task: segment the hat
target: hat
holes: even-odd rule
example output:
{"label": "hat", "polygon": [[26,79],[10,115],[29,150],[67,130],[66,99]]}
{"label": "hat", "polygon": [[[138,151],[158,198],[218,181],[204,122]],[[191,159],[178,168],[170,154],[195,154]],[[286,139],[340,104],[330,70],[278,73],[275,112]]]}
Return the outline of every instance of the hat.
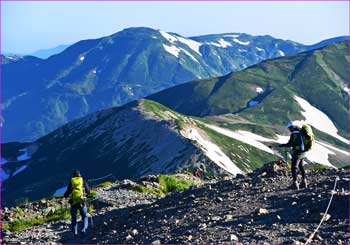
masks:
{"label": "hat", "polygon": [[73,177],[80,177],[81,176],[80,171],[76,170],[73,172]]}
{"label": "hat", "polygon": [[288,121],[287,128],[296,126],[294,122],[290,121],[289,123]]}
{"label": "hat", "polygon": [[290,127],[294,127],[301,128],[305,123],[305,121],[299,120],[296,120],[288,122],[287,126],[288,128]]}

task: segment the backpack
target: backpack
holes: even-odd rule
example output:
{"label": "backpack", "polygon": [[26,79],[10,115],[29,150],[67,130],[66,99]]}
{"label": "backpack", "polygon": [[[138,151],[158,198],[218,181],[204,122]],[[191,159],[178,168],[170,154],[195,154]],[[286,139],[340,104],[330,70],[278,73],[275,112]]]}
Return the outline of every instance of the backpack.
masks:
{"label": "backpack", "polygon": [[86,198],[85,199],[84,193],[83,178],[81,177],[74,177],[71,179],[72,189],[72,200],[73,204],[80,204],[84,203]]}
{"label": "backpack", "polygon": [[304,124],[301,129],[300,131],[302,138],[304,146],[303,152],[304,150],[304,152],[308,151],[313,148],[313,147],[315,143],[315,137],[312,130],[311,126],[307,124]]}

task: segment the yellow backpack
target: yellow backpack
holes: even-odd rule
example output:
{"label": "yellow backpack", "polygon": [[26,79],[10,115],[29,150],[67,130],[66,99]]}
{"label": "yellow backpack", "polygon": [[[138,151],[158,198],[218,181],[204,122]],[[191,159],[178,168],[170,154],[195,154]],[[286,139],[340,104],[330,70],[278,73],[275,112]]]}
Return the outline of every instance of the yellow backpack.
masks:
{"label": "yellow backpack", "polygon": [[72,198],[73,204],[80,204],[84,203],[86,199],[84,194],[84,190],[83,179],[82,177],[74,177],[71,179],[72,191]]}

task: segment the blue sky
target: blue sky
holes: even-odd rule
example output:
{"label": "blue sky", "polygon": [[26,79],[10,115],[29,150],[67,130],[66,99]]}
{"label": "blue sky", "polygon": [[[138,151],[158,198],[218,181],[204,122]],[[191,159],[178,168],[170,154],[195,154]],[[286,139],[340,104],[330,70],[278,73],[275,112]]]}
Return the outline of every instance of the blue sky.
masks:
{"label": "blue sky", "polygon": [[230,32],[242,32],[254,35],[263,35],[267,34],[278,38],[287,39],[307,44],[312,44],[328,38],[344,35],[349,35],[349,2],[345,1],[313,2],[167,2],[10,2],[1,2],[2,12],[1,16],[2,24],[1,40],[3,53],[16,53],[23,54],[32,52],[40,49],[51,48],[61,44],[71,44],[83,39],[96,38],[112,34],[128,27],[144,26],[176,33],[185,36],[192,36],[206,34]]}

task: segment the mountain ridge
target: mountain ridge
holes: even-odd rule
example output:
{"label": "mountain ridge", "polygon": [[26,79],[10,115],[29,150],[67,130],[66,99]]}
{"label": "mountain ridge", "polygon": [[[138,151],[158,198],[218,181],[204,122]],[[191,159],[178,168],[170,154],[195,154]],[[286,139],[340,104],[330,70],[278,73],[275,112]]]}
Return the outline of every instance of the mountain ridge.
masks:
{"label": "mountain ridge", "polygon": [[[297,110],[296,106],[291,107],[288,103],[295,103],[292,94],[305,96],[314,105],[319,106],[320,109],[328,114],[339,127],[344,135],[348,130],[346,121],[348,96],[346,90],[346,78],[349,73],[349,69],[344,65],[349,63],[346,57],[349,44],[346,40],[317,50],[305,52],[297,55],[267,60],[238,72],[231,73],[226,76],[203,80],[195,81],[179,85],[157,93],[147,97],[149,99],[154,100],[170,108],[187,115],[198,116],[204,116],[231,113],[235,114],[243,108],[249,109],[240,114],[249,114],[249,111],[253,111],[261,110],[265,112],[259,114],[262,118],[266,117],[266,110],[272,110],[273,106],[271,102],[263,109],[256,109],[260,107],[264,107],[264,103],[259,102],[256,106],[249,106],[248,102],[261,95],[255,91],[258,87],[267,92],[272,87],[279,89],[271,93],[275,96],[282,93],[279,97],[284,104],[285,109],[278,114],[284,121],[293,120],[293,118],[300,117],[300,113],[293,116]],[[328,100],[337,100],[338,107],[324,104],[325,100],[320,99],[320,94],[325,95]],[[283,111],[291,111],[290,116],[283,116]],[[255,119],[258,117],[252,113],[247,119]],[[272,95],[265,98],[268,101],[274,100]],[[311,73],[310,71],[317,69],[317,73]],[[332,63],[336,59],[338,66]],[[191,94],[191,101],[186,100]],[[280,126],[283,121],[279,121]],[[285,99],[282,99],[282,94]]]}
{"label": "mountain ridge", "polygon": [[[305,49],[303,45],[272,38],[265,40],[245,34],[233,37],[229,34],[217,35],[207,40],[205,36],[199,37],[201,41],[149,28],[129,28],[119,32],[102,38],[85,40],[80,41],[72,45],[59,54],[54,55],[45,60],[38,60],[27,62],[10,62],[3,66],[3,99],[5,106],[3,110],[3,142],[16,141],[20,140],[31,141],[48,133],[71,120],[104,108],[121,105],[183,82],[207,77],[223,75],[234,70],[238,70],[267,58],[289,54],[291,52],[295,53]],[[30,101],[32,113],[27,113],[27,106]]]}

